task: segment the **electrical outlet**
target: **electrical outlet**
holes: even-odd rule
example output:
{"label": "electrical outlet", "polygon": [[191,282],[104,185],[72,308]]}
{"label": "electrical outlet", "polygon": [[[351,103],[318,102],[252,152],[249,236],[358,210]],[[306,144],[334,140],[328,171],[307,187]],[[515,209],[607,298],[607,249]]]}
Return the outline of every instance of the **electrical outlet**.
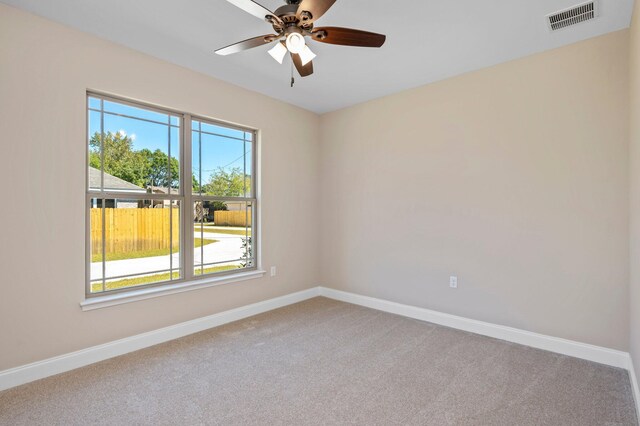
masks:
{"label": "electrical outlet", "polygon": [[450,276],[449,284],[450,288],[457,288],[458,286],[458,281],[457,276]]}
{"label": "electrical outlet", "polygon": [[270,276],[272,277],[276,276],[276,266],[271,266],[270,271]]}

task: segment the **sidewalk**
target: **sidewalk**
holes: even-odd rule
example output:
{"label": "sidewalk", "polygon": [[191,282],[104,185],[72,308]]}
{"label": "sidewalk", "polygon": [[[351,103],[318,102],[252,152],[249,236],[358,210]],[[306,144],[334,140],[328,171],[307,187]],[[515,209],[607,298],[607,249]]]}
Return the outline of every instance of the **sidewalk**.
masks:
{"label": "sidewalk", "polygon": [[[218,240],[218,242],[199,247],[194,249],[194,261],[196,265],[201,263],[202,259],[205,263],[216,262],[227,260],[232,261],[241,258],[244,252],[242,248],[242,242],[243,236],[209,232],[205,230],[202,236],[206,239],[213,239]],[[109,261],[105,263],[106,278],[125,275],[150,273],[162,270],[169,270],[171,264],[170,259],[172,259],[174,269],[179,268],[180,258],[180,253],[174,253],[173,255],[169,255],[113,261]],[[102,278],[102,262],[95,262],[91,264],[91,280]],[[200,238],[200,232],[195,232],[195,238]],[[226,227],[224,229],[236,229]]]}

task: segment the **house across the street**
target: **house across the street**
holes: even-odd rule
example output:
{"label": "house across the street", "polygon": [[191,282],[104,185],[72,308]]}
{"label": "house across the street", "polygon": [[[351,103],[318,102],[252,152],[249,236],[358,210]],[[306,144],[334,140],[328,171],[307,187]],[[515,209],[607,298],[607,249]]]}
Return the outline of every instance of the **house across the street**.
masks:
{"label": "house across the street", "polygon": [[[146,189],[105,172],[104,173],[104,191],[110,191],[127,192],[139,194],[147,193]],[[140,201],[123,199],[105,199],[105,208],[138,208]],[[93,167],[89,167],[89,188],[101,189],[101,179],[102,171]],[[102,207],[102,199],[92,199],[92,208],[98,208]]]}

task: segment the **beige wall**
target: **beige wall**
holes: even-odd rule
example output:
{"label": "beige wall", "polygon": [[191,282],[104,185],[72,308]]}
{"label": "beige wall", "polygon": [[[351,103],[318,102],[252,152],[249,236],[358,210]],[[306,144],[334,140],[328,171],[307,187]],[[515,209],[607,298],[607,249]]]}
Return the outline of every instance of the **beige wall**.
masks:
{"label": "beige wall", "polygon": [[631,273],[630,280],[630,350],[638,379],[640,380],[640,3],[636,2],[634,14],[630,31],[630,78],[631,82],[630,93],[630,138],[630,183],[631,187],[630,216],[631,239],[630,244]]}
{"label": "beige wall", "polygon": [[[633,80],[635,117],[639,114],[638,80],[629,77],[627,30],[394,95],[319,117],[314,114],[10,8],[0,4],[0,145],[4,161],[0,171],[6,201],[0,210],[1,230],[0,371],[5,369],[322,284],[349,291],[622,350],[628,350],[629,210],[629,128],[628,81]],[[84,94],[90,88],[258,128],[262,130],[262,249],[264,266],[278,265],[278,276],[206,289],[83,313],[78,306],[84,295]],[[632,119],[632,219],[640,211],[640,145],[640,119]],[[631,262],[632,300],[640,301],[640,262]],[[639,355],[640,312],[632,308],[632,347]],[[632,62],[638,76],[638,13],[632,31]],[[640,226],[632,220],[632,251],[640,252]],[[448,289],[449,274],[459,276],[459,289]]]}
{"label": "beige wall", "polygon": [[[628,350],[628,138],[628,31],[621,31],[324,115],[321,123],[322,235],[322,282],[326,286],[555,336],[623,350]],[[448,288],[449,275],[458,275],[459,289]]]}
{"label": "beige wall", "polygon": [[[0,304],[0,370],[80,349],[318,285],[319,279],[318,244],[318,147],[319,119],[317,115],[36,17],[0,4],[0,178],[3,200],[0,210],[0,264],[2,269]],[[88,88],[122,95],[156,104],[258,128],[262,131],[262,251],[264,266],[278,265],[278,276],[195,291],[83,313],[78,305],[84,296],[85,92]]]}

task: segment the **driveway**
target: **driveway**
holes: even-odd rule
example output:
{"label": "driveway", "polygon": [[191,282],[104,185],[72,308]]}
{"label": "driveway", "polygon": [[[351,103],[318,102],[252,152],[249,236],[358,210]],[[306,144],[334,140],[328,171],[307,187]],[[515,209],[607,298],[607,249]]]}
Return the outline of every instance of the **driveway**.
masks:
{"label": "driveway", "polygon": [[[219,241],[194,249],[194,261],[196,265],[200,265],[203,259],[205,264],[213,262],[218,262],[227,260],[231,262],[235,261],[243,256],[242,242],[243,236],[208,232],[204,232],[202,236],[206,239],[214,239]],[[179,252],[172,255],[168,255],[112,261],[105,262],[106,278],[135,274],[143,274],[152,273],[158,271],[169,271],[172,260],[174,269],[179,268],[180,256]],[[95,262],[91,264],[91,280],[102,279],[102,266],[101,262]],[[195,239],[200,238],[200,232],[194,234]]]}

